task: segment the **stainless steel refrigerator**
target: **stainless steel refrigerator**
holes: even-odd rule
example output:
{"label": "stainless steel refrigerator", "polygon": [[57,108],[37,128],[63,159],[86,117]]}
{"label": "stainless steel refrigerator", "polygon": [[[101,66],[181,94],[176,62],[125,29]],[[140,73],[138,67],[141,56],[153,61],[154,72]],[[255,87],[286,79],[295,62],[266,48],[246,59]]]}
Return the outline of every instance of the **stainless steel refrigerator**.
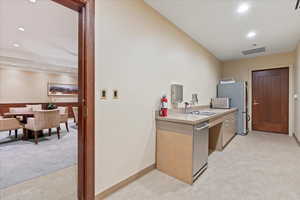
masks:
{"label": "stainless steel refrigerator", "polygon": [[247,96],[247,82],[243,81],[241,82],[218,84],[217,89],[217,97],[226,97],[230,98],[230,108],[234,107],[238,108],[237,117],[237,134],[242,135],[247,135],[248,133],[248,122],[249,118],[248,111],[247,105],[248,107]]}

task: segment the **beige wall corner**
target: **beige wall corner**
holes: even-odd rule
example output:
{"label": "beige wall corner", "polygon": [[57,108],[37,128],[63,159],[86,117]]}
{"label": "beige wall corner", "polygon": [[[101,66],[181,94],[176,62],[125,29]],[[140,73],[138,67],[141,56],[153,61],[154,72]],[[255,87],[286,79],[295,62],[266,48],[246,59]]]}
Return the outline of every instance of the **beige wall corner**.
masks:
{"label": "beige wall corner", "polygon": [[[160,97],[164,92],[170,98],[170,85],[174,82],[184,84],[184,100],[190,100],[192,93],[198,93],[199,103],[207,106],[211,97],[216,97],[216,86],[221,76],[221,63],[217,58],[176,27],[141,0],[124,0],[120,1],[100,0],[96,3],[96,69],[95,73],[96,81],[96,143],[95,147],[96,173],[96,194],[100,193],[151,165],[155,162],[155,141],[156,135],[154,111],[158,109]],[[100,93],[101,89],[107,89],[107,100],[101,100]],[[112,99],[112,92],[116,88],[119,93],[119,99]]]}
{"label": "beige wall corner", "polygon": [[[292,52],[282,53],[256,57],[236,60],[227,61],[223,62],[222,66],[222,78],[233,78],[238,81],[248,81],[248,105],[249,115],[252,116],[252,109],[251,105],[252,99],[252,71],[266,69],[289,67],[289,116],[289,131],[289,135],[292,136],[294,131],[294,97],[293,99],[294,93],[294,65],[296,61],[296,52],[294,51]],[[250,131],[252,129],[252,122],[250,119],[249,124]]]}
{"label": "beige wall corner", "polygon": [[295,90],[295,95],[299,96],[297,97],[299,98],[295,98],[295,110],[294,108],[295,114],[295,135],[299,141],[300,139],[300,122],[299,124],[300,116],[300,101],[299,97],[300,93],[300,41],[297,46],[296,53],[295,74],[294,72]]}

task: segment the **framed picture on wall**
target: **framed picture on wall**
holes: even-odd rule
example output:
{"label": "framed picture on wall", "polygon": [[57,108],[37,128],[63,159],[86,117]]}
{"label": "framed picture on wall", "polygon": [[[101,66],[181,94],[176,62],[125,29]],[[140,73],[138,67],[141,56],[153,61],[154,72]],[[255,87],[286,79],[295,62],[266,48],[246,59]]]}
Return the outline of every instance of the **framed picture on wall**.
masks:
{"label": "framed picture on wall", "polygon": [[48,83],[48,96],[77,96],[79,91],[78,89],[78,85],[74,84],[70,84],[52,83]]}

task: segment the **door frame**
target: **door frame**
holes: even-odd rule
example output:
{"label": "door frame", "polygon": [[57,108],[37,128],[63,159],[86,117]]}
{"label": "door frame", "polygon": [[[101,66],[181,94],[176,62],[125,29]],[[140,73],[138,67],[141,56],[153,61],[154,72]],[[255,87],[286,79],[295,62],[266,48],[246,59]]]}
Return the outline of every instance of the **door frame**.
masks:
{"label": "door frame", "polygon": [[94,74],[95,68],[94,64],[95,46],[95,29],[94,25],[95,17],[95,0],[51,0],[53,1],[78,12],[79,14],[79,18],[78,65],[78,83],[79,89],[78,104],[79,108],[78,131],[78,190],[78,200],[95,200],[95,133],[94,127],[95,113],[95,79]]}
{"label": "door frame", "polygon": [[294,97],[294,66],[292,65],[282,65],[278,66],[266,66],[256,67],[250,68],[248,72],[249,88],[248,92],[249,92],[248,99],[249,97],[248,105],[249,111],[249,115],[251,116],[248,126],[249,124],[249,131],[253,131],[252,124],[252,78],[252,72],[255,71],[268,70],[284,68],[289,68],[289,125],[289,136],[291,136],[292,138],[294,131],[294,100],[293,95]]}

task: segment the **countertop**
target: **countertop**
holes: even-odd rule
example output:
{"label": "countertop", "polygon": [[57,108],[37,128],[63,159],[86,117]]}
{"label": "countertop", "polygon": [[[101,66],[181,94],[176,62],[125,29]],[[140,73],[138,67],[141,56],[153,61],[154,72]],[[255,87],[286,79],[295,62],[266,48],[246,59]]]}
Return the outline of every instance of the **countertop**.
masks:
{"label": "countertop", "polygon": [[208,121],[225,115],[233,112],[237,111],[237,108],[225,109],[213,109],[208,108],[204,109],[200,109],[200,111],[208,111],[217,113],[217,114],[210,116],[199,115],[191,114],[187,114],[180,112],[170,112],[168,116],[166,117],[157,116],[156,119],[157,120],[162,121],[166,121],[180,123],[194,125],[198,124],[202,122]]}

